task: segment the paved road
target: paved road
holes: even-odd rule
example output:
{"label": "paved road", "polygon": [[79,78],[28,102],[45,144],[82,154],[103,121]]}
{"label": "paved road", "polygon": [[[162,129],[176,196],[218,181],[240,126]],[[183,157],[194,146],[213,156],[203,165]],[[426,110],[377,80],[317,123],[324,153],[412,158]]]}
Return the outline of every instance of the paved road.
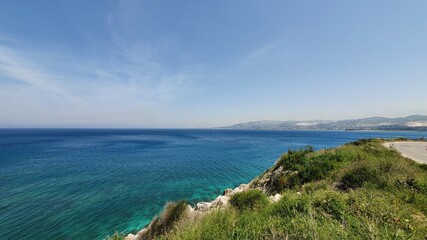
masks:
{"label": "paved road", "polygon": [[426,163],[427,165],[427,142],[386,142],[388,143],[384,143],[384,146],[393,148],[400,152],[403,156],[414,160],[415,161],[422,163]]}

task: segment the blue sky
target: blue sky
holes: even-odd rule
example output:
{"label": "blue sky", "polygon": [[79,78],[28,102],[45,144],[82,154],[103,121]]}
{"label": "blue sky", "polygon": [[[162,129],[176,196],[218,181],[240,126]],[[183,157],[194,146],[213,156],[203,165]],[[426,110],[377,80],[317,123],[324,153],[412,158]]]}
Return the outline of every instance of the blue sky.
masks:
{"label": "blue sky", "polygon": [[427,1],[189,1],[158,1],[114,0],[94,1],[79,0],[69,1],[29,1],[2,1],[0,5],[0,127],[212,127],[257,120],[293,120],[357,118],[375,116],[391,117],[427,113]]}

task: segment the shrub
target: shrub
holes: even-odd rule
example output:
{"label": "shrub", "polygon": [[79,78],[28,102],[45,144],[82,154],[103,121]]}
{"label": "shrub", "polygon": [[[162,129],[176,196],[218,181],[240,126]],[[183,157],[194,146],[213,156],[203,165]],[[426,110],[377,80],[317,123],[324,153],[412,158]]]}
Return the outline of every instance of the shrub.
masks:
{"label": "shrub", "polygon": [[274,214],[283,218],[290,218],[294,217],[299,214],[304,214],[308,213],[310,205],[310,202],[308,198],[299,196],[295,193],[291,192],[284,192],[282,198],[275,204],[274,205],[272,210],[273,214]]}
{"label": "shrub", "polygon": [[345,144],[347,145],[351,145],[358,146],[365,145],[373,141],[375,139],[361,139],[359,140]]}
{"label": "shrub", "polygon": [[165,208],[160,217],[155,217],[148,229],[148,238],[150,239],[160,235],[164,234],[172,228],[175,222],[177,222],[183,215],[188,205],[187,205],[186,201],[182,200],[179,200],[181,201],[167,203]]}
{"label": "shrub", "polygon": [[293,179],[292,176],[298,174],[298,172],[292,172],[290,173],[277,173],[272,176],[271,176],[270,180],[268,184],[268,189],[269,193],[278,193],[282,191],[286,188],[288,188],[291,186],[295,185],[295,183],[289,181]]}
{"label": "shrub", "polygon": [[334,219],[341,220],[345,214],[346,208],[346,202],[344,198],[343,200],[343,196],[335,192],[328,190],[330,191],[322,191],[317,194],[320,195],[316,197],[313,204],[315,209],[323,215],[326,215],[331,217]]}
{"label": "shrub", "polygon": [[409,139],[405,137],[398,137],[392,140],[396,141],[408,141]]}
{"label": "shrub", "polygon": [[337,164],[337,163],[341,162],[341,158],[339,155],[335,154],[329,154],[325,153],[325,154],[314,157],[307,161],[306,167],[305,167],[304,171],[301,171],[301,176],[303,184],[304,183],[322,179],[326,178],[329,174],[331,172],[336,168]]}
{"label": "shrub", "polygon": [[324,190],[328,189],[328,184],[324,181],[317,181],[319,182],[308,183],[303,186],[301,190],[305,193],[309,195],[314,193],[320,190]]}
{"label": "shrub", "polygon": [[230,204],[240,211],[247,209],[252,209],[252,210],[260,206],[262,206],[268,204],[268,199],[267,197],[262,191],[258,190],[248,190],[248,191],[237,193],[232,196],[230,200]]}
{"label": "shrub", "polygon": [[302,159],[307,155],[314,152],[314,150],[313,146],[307,146],[304,148],[300,148],[299,150],[293,151],[295,150],[290,150],[279,159],[273,168],[273,171],[277,169],[281,166],[288,170],[296,170],[295,167],[296,166],[301,163]]}
{"label": "shrub", "polygon": [[379,180],[378,176],[376,175],[376,171],[371,167],[368,165],[362,164],[364,165],[354,167],[349,170],[342,176],[341,180],[341,184],[340,188],[343,190],[354,189],[362,187],[365,183],[369,182],[374,184],[378,184]]}
{"label": "shrub", "polygon": [[420,164],[418,165],[421,170],[427,171],[427,164]]}
{"label": "shrub", "polygon": [[300,157],[298,161],[294,160],[292,164],[284,161],[286,168],[284,169],[294,171],[278,178],[273,178],[270,188],[272,192],[279,192],[286,188],[292,189],[292,188],[303,185],[303,184],[319,180],[326,179],[339,165],[343,160],[340,154],[334,153],[326,153],[309,157],[305,155]]}

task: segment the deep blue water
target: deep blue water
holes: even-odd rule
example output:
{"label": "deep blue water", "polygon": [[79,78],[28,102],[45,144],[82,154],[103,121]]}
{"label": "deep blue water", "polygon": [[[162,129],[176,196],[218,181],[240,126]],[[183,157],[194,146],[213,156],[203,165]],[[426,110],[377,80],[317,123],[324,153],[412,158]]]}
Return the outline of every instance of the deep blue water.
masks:
{"label": "deep blue water", "polygon": [[427,136],[427,132],[356,132],[334,131],[243,131],[221,130],[157,130],[43,129],[0,129],[0,239],[101,239],[115,230],[127,232],[141,228],[150,221],[153,216],[159,212],[167,201],[186,199],[192,203],[215,198],[223,189],[237,186],[241,183],[246,183],[272,165],[283,152],[312,144],[317,149],[333,147],[362,138],[381,137],[405,137],[416,138]]}

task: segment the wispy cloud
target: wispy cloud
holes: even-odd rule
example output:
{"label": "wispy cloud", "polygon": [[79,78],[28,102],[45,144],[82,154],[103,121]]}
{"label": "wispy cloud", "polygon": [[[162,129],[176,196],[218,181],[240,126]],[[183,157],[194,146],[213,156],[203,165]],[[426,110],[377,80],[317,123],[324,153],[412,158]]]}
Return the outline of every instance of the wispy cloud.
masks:
{"label": "wispy cloud", "polygon": [[286,56],[290,54],[290,53],[289,49],[284,50],[283,45],[285,41],[281,39],[277,39],[261,45],[249,52],[245,55],[242,58],[240,64],[243,65],[251,65],[256,64],[267,59],[271,59],[273,58]]}
{"label": "wispy cloud", "polygon": [[57,84],[59,80],[63,76],[57,75],[42,67],[30,61],[24,57],[17,53],[12,49],[0,45],[0,76],[6,77],[15,80],[20,81],[40,90],[71,100],[72,96],[64,89]]}
{"label": "wispy cloud", "polygon": [[[48,56],[49,61],[41,62],[47,57],[42,54],[40,55],[33,53],[24,52],[1,45],[0,46],[0,75],[4,77],[25,83],[33,87],[65,98],[72,97],[78,97],[81,92],[87,92],[96,93],[100,88],[107,87],[113,87],[115,92],[120,90],[133,92],[138,89],[140,99],[157,100],[155,99],[165,100],[173,97],[173,94],[184,90],[192,85],[192,76],[201,68],[198,66],[186,66],[173,73],[163,72],[155,66],[153,71],[151,63],[146,65],[144,60],[139,61],[132,58],[137,58],[133,55],[125,56],[126,62],[122,63],[111,61],[98,63],[92,59],[87,61],[78,59],[74,59],[72,63],[64,62],[69,59],[61,59],[60,53],[54,56]],[[58,61],[53,69],[50,62],[55,60]],[[58,62],[64,61],[63,65]],[[121,88],[116,88],[118,84]]]}
{"label": "wispy cloud", "polygon": [[[88,119],[94,119],[108,115],[120,115],[133,114],[126,121],[140,122],[144,125],[144,118],[156,121],[154,116],[141,115],[141,112],[162,111],[155,107],[164,106],[185,95],[201,89],[197,81],[205,77],[203,64],[193,65],[186,65],[170,68],[157,59],[151,46],[139,40],[126,39],[120,36],[120,29],[110,28],[113,43],[105,53],[99,54],[83,53],[79,51],[56,49],[47,49],[19,41],[12,38],[0,38],[0,102],[0,115],[5,117],[0,118],[0,125],[13,121],[18,122],[23,119],[28,118],[36,119],[34,110],[41,114],[55,118]],[[114,122],[116,117],[111,116],[111,121]],[[40,116],[41,122],[44,117]]]}

